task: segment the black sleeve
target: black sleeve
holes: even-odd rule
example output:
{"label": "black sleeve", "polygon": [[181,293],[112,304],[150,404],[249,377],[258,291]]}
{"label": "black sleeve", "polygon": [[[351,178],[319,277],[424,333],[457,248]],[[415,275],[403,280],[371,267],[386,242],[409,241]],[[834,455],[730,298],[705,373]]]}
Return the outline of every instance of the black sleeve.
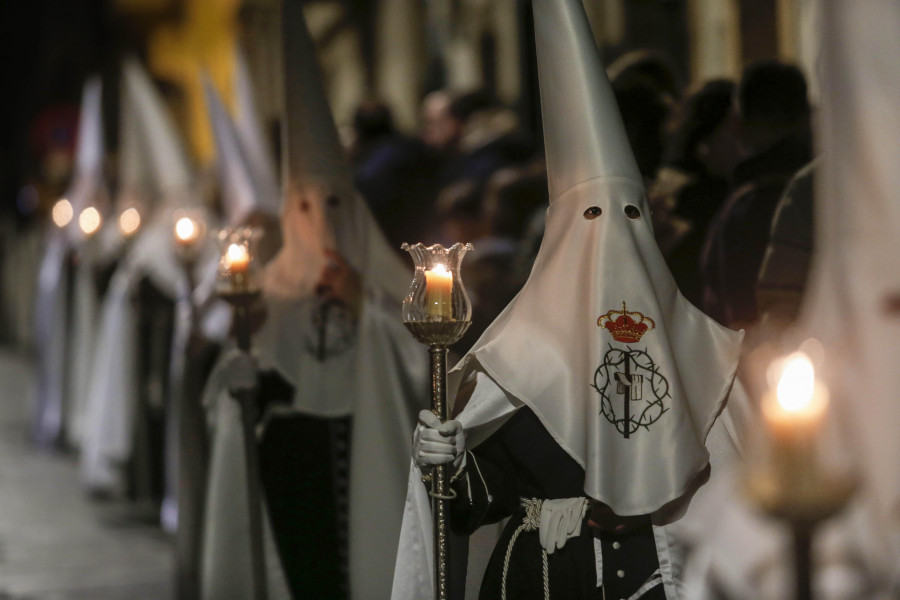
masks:
{"label": "black sleeve", "polygon": [[518,508],[520,496],[515,467],[500,439],[490,439],[474,450],[467,453],[467,467],[454,484],[454,490],[457,495],[451,506],[451,525],[454,531],[461,534],[469,535],[483,525],[496,522],[511,515]]}
{"label": "black sleeve", "polygon": [[518,511],[521,498],[557,498],[578,497],[583,495],[584,471],[555,441],[534,413],[524,406],[487,440],[468,454],[466,470],[453,485],[457,496],[451,508],[452,525],[458,533],[472,533],[481,525],[495,522]]}
{"label": "black sleeve", "polygon": [[258,387],[257,398],[257,411],[258,419],[262,417],[266,410],[271,405],[276,405],[280,404],[289,406],[293,401],[295,390],[293,386],[289,383],[275,370],[260,371],[257,380]]}

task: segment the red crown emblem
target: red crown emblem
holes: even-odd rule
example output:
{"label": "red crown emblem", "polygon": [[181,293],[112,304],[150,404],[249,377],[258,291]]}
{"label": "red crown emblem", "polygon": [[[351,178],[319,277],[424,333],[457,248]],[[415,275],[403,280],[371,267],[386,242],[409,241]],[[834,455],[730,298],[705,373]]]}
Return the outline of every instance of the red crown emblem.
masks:
{"label": "red crown emblem", "polygon": [[639,312],[627,311],[624,300],[622,311],[612,310],[598,318],[597,325],[610,331],[614,340],[626,343],[638,343],[645,333],[655,328],[655,321]]}

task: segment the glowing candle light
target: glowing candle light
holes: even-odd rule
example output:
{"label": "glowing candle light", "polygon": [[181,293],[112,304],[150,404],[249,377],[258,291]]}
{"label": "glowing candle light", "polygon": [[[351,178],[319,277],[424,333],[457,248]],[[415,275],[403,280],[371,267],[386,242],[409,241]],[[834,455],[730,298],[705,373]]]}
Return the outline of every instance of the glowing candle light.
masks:
{"label": "glowing candle light", "polygon": [[91,206],[84,209],[79,216],[78,220],[80,229],[84,234],[89,236],[95,233],[100,227],[102,223],[102,218],[99,212],[96,208]]}
{"label": "glowing candle light", "polygon": [[822,382],[816,380],[814,367],[808,356],[799,352],[789,356],[786,360],[775,392],[770,391],[763,397],[762,412],[770,435],[772,458],[777,476],[781,484],[798,490],[814,484],[817,478],[818,462],[816,447],[828,408],[828,390]]}
{"label": "glowing candle light", "polygon": [[139,230],[141,223],[141,216],[139,211],[133,207],[129,207],[120,214],[119,221],[119,227],[120,231],[124,236],[129,237]]}
{"label": "glowing candle light", "polygon": [[183,245],[192,245],[197,239],[199,235],[199,226],[194,220],[189,217],[184,216],[177,220],[175,226],[175,235],[178,242]]}
{"label": "glowing candle light", "polygon": [[52,220],[57,227],[62,228],[70,223],[74,215],[73,208],[70,202],[66,198],[62,198],[54,204],[51,212]]}
{"label": "glowing candle light", "polygon": [[451,272],[447,270],[444,265],[438,264],[433,269],[425,271],[426,284],[425,293],[426,314],[429,316],[444,318],[448,319],[452,317],[452,297],[453,277]]}
{"label": "glowing candle light", "polygon": [[232,243],[228,247],[225,258],[227,267],[232,274],[245,273],[249,267],[250,257],[247,247],[243,244]]}

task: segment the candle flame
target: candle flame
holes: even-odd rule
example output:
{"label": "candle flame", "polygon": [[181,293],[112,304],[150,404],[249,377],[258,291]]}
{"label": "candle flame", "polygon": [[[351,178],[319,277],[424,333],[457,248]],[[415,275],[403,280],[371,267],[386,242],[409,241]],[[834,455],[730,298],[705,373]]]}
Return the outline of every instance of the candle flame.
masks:
{"label": "candle flame", "polygon": [[122,212],[119,218],[119,228],[122,234],[126,236],[131,236],[141,227],[141,217],[139,212],[135,207],[130,207]]}
{"label": "candle flame", "polygon": [[95,207],[91,206],[84,209],[79,216],[79,227],[85,235],[91,235],[99,229],[102,222],[101,216],[98,210]]}
{"label": "candle flame", "polygon": [[188,217],[182,217],[176,222],[175,229],[175,233],[178,238],[183,241],[188,241],[193,239],[197,234],[197,227],[193,220]]}
{"label": "candle flame", "polygon": [[243,244],[231,243],[227,250],[227,259],[230,264],[243,262],[247,262],[249,258],[247,248]]}
{"label": "candle flame", "polygon": [[74,215],[71,203],[66,198],[62,198],[53,205],[51,216],[54,223],[57,227],[62,228],[70,223]]}
{"label": "candle flame", "polygon": [[431,271],[437,275],[444,277],[450,276],[450,273],[443,264],[436,264]]}
{"label": "candle flame", "polygon": [[785,361],[783,370],[777,386],[777,399],[779,404],[785,411],[792,412],[801,411],[809,407],[812,401],[815,385],[815,372],[812,362],[806,354],[798,352],[789,356]]}

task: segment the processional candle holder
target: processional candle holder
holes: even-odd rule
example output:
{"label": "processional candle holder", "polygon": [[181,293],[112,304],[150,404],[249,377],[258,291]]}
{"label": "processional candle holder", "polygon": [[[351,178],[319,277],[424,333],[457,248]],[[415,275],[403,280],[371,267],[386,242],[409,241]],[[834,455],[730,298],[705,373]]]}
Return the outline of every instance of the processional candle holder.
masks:
{"label": "processional candle holder", "polygon": [[172,220],[173,224],[173,236],[176,252],[185,270],[191,291],[194,287],[194,266],[203,247],[203,241],[206,237],[206,224],[204,216],[200,210],[186,209],[180,209],[173,212]]}
{"label": "processional candle holder", "polygon": [[[218,295],[233,306],[233,330],[238,349],[250,353],[252,331],[250,309],[261,296],[261,289],[258,262],[254,261],[261,230],[243,227],[221,230],[217,237],[221,255],[218,268],[217,287]],[[235,397],[241,407],[244,453],[246,465],[249,527],[254,594],[254,600],[267,600],[267,589],[261,492],[261,484],[256,436],[257,408],[255,391],[243,390]]]}
{"label": "processional candle holder", "polygon": [[798,351],[781,361],[783,369],[776,389],[765,392],[761,405],[765,426],[765,437],[761,439],[746,472],[745,490],[752,503],[768,516],[782,522],[790,531],[793,543],[795,600],[814,600],[812,544],[816,530],[822,523],[840,512],[849,501],[856,489],[856,479],[851,475],[826,465],[823,459],[823,427],[828,412],[829,396],[827,387],[815,377],[815,370],[809,357]]}
{"label": "processional candle holder", "polygon": [[125,240],[133,239],[143,224],[142,209],[137,203],[129,203],[123,207],[118,216],[117,223],[119,231],[122,236]]}
{"label": "processional candle holder", "polygon": [[[460,274],[460,264],[466,253],[473,249],[472,245],[457,243],[448,248],[438,244],[427,246],[421,243],[413,245],[403,243],[402,248],[410,253],[415,265],[414,277],[408,294],[403,302],[402,311],[404,324],[418,341],[429,346],[431,379],[431,410],[442,422],[448,420],[447,392],[446,388],[448,346],[460,340],[471,324],[471,304]],[[434,559],[435,600],[446,600],[450,599],[449,578],[449,502],[452,497],[448,465],[434,466],[431,475],[431,490],[434,531]]]}

